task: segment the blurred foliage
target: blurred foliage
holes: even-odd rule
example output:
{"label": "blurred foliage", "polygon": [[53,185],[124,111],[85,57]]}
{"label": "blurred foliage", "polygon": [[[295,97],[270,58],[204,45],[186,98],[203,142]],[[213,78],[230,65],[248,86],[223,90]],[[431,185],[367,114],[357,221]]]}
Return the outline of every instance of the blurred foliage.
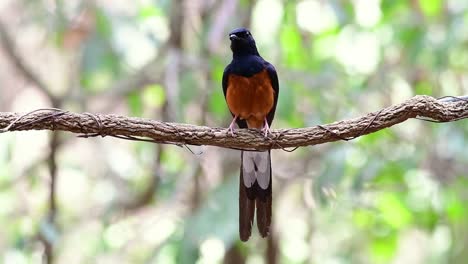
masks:
{"label": "blurred foliage", "polygon": [[[239,243],[237,230],[238,152],[216,148],[163,146],[110,139],[77,139],[72,135],[61,135],[61,143],[55,154],[58,162],[57,215],[54,222],[48,220],[50,183],[47,162],[50,149],[46,132],[2,134],[0,138],[0,227],[0,263],[40,263],[44,254],[44,239],[54,244],[55,263],[216,263],[232,261],[266,263],[264,256],[274,252],[279,263],[465,263],[468,256],[468,180],[468,122],[433,124],[416,120],[410,120],[394,127],[353,140],[299,149],[292,153],[273,151],[274,192],[274,248],[255,232],[248,243]],[[274,127],[289,128],[310,126],[358,116],[404,100],[416,94],[441,95],[468,95],[468,2],[464,0],[361,0],[345,1],[335,0],[181,1],[150,0],[144,1],[58,1],[8,0],[0,5],[1,20],[17,45],[16,49],[53,94],[59,96],[61,107],[74,111],[112,113],[211,126],[228,126],[230,119],[221,89],[222,72],[231,57],[227,31],[243,25],[252,29],[261,54],[276,66],[280,79],[280,96]],[[50,105],[50,100],[15,69],[6,50],[0,49],[0,111],[25,111]]]}

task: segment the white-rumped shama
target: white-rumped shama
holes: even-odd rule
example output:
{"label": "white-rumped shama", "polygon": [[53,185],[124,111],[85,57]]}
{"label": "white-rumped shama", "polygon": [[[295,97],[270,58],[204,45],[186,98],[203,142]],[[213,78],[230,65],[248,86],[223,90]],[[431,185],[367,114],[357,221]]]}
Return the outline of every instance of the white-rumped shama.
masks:
{"label": "white-rumped shama", "polygon": [[[233,58],[230,64],[225,68],[222,81],[223,90],[226,101],[233,118],[228,130],[232,135],[234,123],[240,128],[252,128],[261,129],[267,137],[275,113],[279,91],[279,86],[277,73],[273,65],[263,59],[258,52],[255,41],[248,29],[244,28],[238,28],[229,33]],[[272,212],[272,195],[271,162],[270,151],[259,152],[255,151],[241,151],[241,161],[239,191],[239,232],[241,241],[247,241],[251,234],[255,211],[257,216],[257,227],[262,237],[269,236]]]}

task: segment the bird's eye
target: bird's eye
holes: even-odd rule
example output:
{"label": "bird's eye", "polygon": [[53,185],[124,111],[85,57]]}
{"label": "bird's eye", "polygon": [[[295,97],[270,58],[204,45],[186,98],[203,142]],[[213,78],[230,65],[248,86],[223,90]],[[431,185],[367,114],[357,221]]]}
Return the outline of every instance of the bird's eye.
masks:
{"label": "bird's eye", "polygon": [[239,37],[246,38],[244,37],[248,36],[246,32],[240,32],[238,33]]}

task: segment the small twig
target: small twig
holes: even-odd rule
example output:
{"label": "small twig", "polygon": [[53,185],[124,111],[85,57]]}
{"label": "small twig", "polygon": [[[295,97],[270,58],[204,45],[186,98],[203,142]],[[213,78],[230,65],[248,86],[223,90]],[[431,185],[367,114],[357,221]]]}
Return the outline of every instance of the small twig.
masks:
{"label": "small twig", "polygon": [[283,130],[285,131],[281,131],[276,137],[275,135],[274,141],[272,145],[273,146],[279,146],[281,150],[285,151],[286,152],[291,153],[298,149],[300,147],[295,147],[291,149],[284,148],[281,144],[278,143],[278,139],[286,132],[289,130]]}
{"label": "small twig", "polygon": [[466,96],[444,96],[436,99],[442,102],[452,102],[463,101],[468,102],[468,95]]}
{"label": "small twig", "polygon": [[[147,142],[154,143],[159,143],[154,140],[150,139],[141,138],[130,136],[111,135],[111,137],[113,137],[126,140],[135,141]],[[98,136],[99,136],[99,134],[95,135]]]}
{"label": "small twig", "polygon": [[61,109],[55,108],[40,108],[42,109],[37,109],[24,114],[20,116],[8,125],[7,127],[0,129],[0,133],[2,133],[10,131],[14,125],[22,119],[34,113],[42,111],[53,111],[58,112],[32,121],[15,127],[15,130],[19,130],[24,127],[27,126],[34,125],[32,124],[38,123],[50,118],[62,115],[68,112]]}
{"label": "small twig", "polygon": [[361,136],[365,134],[369,128],[375,121],[376,119],[380,114],[383,110],[381,110],[377,112],[372,120],[368,123],[366,127],[365,127],[357,134],[353,136],[349,137],[343,137],[331,130],[321,125],[317,125],[322,129],[323,129],[332,134],[336,137],[344,141],[349,141]]}
{"label": "small twig", "polygon": [[77,137],[84,138],[100,136],[103,137],[107,136],[103,133],[103,127],[101,119],[97,115],[90,113],[86,112],[82,114],[89,116],[96,122],[96,123],[98,126],[98,131],[97,133],[89,134],[85,132],[77,136]]}
{"label": "small twig", "polygon": [[203,154],[203,151],[201,151],[197,153],[194,152],[188,145],[184,144],[183,147],[189,151],[191,153],[196,156],[199,156]]}

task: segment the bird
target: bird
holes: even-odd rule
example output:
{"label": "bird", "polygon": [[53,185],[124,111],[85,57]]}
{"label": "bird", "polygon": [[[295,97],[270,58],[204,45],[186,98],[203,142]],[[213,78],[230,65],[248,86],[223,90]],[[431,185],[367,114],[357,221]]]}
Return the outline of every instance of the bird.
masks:
{"label": "bird", "polygon": [[[277,72],[273,65],[261,57],[257,49],[255,41],[250,31],[246,28],[241,27],[233,30],[228,35],[231,43],[230,48],[232,52],[232,60],[226,67],[223,73],[222,84],[225,100],[233,118],[227,130],[228,134],[234,135],[234,123],[240,128],[251,128],[260,129],[263,135],[267,138],[274,117],[279,94],[279,84]],[[262,237],[267,237],[270,232],[272,213],[272,181],[271,158],[270,150],[266,151],[241,151],[241,159],[239,189],[239,234],[241,241],[248,241],[251,235],[255,212],[257,227]]]}

